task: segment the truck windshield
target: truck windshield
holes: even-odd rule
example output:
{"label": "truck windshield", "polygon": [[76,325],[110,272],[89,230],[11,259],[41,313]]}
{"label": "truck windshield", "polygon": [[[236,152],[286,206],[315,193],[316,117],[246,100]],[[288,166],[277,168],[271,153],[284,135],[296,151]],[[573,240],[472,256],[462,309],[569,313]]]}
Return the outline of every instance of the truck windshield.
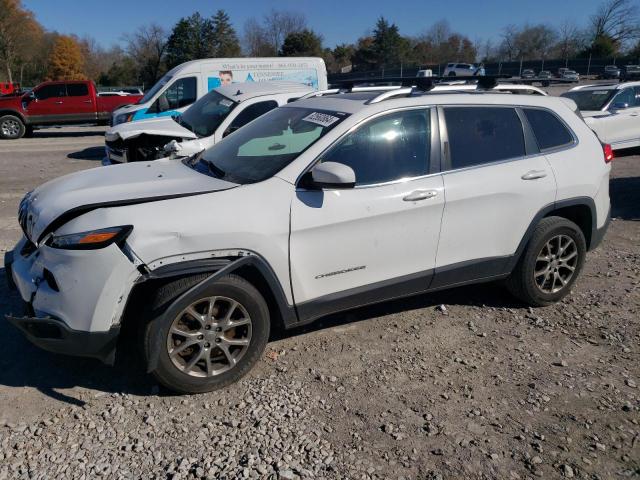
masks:
{"label": "truck windshield", "polygon": [[146,103],[153,99],[156,94],[160,90],[171,80],[172,76],[165,75],[148,91],[145,94],[139,101],[140,104]]}
{"label": "truck windshield", "polygon": [[207,94],[196,102],[181,115],[176,117],[176,121],[182,126],[190,130],[200,137],[210,137],[229,114],[238,104],[214,90]]}
{"label": "truck windshield", "polygon": [[298,107],[283,107],[272,110],[225,138],[218,144],[199,155],[186,160],[187,164],[198,171],[233,183],[244,184],[259,182],[271,177],[285,167],[347,117],[347,113]]}
{"label": "truck windshield", "polygon": [[582,90],[567,92],[561,95],[575,101],[580,111],[601,111],[616,91],[612,89],[603,89],[601,90]]}

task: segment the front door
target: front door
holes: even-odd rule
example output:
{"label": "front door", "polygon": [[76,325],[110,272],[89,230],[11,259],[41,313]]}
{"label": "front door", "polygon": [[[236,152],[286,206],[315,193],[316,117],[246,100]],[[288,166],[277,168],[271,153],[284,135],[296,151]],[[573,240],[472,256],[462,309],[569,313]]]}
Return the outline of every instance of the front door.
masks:
{"label": "front door", "polygon": [[66,99],[66,85],[63,83],[48,83],[33,91],[35,98],[28,97],[24,100],[26,104],[26,109],[32,123],[36,124],[51,123],[49,124],[62,123],[65,121],[65,107],[64,103]]}
{"label": "front door", "polygon": [[444,201],[443,181],[433,161],[439,149],[432,127],[434,114],[429,108],[403,110],[376,117],[346,135],[322,156],[318,161],[343,163],[355,170],[356,186],[350,189],[328,189],[317,191],[298,188],[291,207],[290,261],[293,295],[301,318],[308,319],[346,308],[426,290],[434,268]]}
{"label": "front door", "polygon": [[627,87],[615,96],[612,100],[609,108],[610,112],[609,116],[598,118],[597,121],[602,122],[606,133],[606,142],[611,144],[615,148],[624,148],[627,143],[637,144],[640,140],[638,133],[638,127],[640,124],[640,87]]}

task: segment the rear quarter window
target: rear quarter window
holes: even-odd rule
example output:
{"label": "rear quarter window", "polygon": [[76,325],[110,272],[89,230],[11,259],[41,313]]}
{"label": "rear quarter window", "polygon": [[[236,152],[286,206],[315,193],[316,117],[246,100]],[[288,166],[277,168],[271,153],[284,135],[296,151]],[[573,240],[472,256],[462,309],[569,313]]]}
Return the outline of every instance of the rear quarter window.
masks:
{"label": "rear quarter window", "polygon": [[537,141],[539,147],[541,151],[566,146],[574,142],[574,137],[563,123],[557,118],[555,114],[545,110],[535,109],[524,109],[525,115],[532,129]]}

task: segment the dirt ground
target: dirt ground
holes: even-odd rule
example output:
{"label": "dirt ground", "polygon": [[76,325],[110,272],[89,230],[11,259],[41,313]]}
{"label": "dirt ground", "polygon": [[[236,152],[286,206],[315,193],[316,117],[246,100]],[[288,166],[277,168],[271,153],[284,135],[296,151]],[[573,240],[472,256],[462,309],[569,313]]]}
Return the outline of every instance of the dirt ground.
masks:
{"label": "dirt ground", "polygon": [[[185,416],[202,425],[222,414],[201,405],[225,405],[242,420],[247,393],[268,389],[268,402],[278,402],[280,396],[297,399],[292,411],[304,411],[306,420],[294,421],[299,435],[315,435],[327,456],[309,457],[303,448],[289,451],[291,470],[274,461],[272,478],[548,478],[567,477],[596,479],[640,478],[640,151],[632,151],[614,160],[611,187],[614,220],[602,246],[588,255],[586,266],[571,295],[558,305],[532,310],[513,301],[499,285],[472,286],[383,304],[330,317],[298,331],[276,333],[265,357],[244,381],[221,392],[186,398],[166,395],[153,381],[121,361],[112,369],[96,361],[51,355],[32,346],[4,320],[0,320],[0,478],[39,478],[26,450],[48,448],[68,438],[57,433],[45,436],[51,422],[67,432],[79,431],[83,418],[97,418],[103,410],[132,405],[130,423],[111,424],[116,439],[119,427],[144,432],[159,428],[148,449],[162,451],[150,461],[145,478],[217,478],[219,470],[200,471],[196,452],[191,460],[159,438],[188,439],[149,424],[145,408],[164,418]],[[22,195],[46,180],[73,171],[100,166],[104,130],[98,126],[40,130],[34,138],[0,143],[0,253],[11,248],[21,235],[15,214]],[[19,310],[18,295],[9,291],[0,268],[0,314]],[[116,441],[113,448],[104,443],[106,462],[114,468],[132,453]],[[241,435],[254,435],[250,424]]]}

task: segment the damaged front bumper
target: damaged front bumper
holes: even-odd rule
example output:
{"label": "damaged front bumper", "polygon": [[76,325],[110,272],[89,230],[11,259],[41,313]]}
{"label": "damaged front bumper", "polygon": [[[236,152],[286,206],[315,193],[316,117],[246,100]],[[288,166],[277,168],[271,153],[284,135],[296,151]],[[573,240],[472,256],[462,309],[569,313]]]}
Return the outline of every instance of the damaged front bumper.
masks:
{"label": "damaged front bumper", "polygon": [[[104,332],[89,332],[72,330],[62,321],[49,317],[43,317],[27,316],[19,317],[11,315],[4,316],[10,323],[23,332],[29,341],[38,347],[51,352],[61,354],[96,358],[112,366],[114,362],[117,342],[120,330],[120,326],[115,326]],[[27,309],[33,308],[27,305]]]}
{"label": "damaged front bumper", "polygon": [[52,352],[98,358],[107,363],[113,362],[120,325],[126,301],[136,278],[140,275],[135,266],[115,244],[101,249],[80,251],[57,249],[45,246],[36,249],[23,237],[13,251],[5,254],[5,270],[9,286],[17,290],[27,307],[26,316],[6,315],[7,320],[22,331],[33,344]]}

